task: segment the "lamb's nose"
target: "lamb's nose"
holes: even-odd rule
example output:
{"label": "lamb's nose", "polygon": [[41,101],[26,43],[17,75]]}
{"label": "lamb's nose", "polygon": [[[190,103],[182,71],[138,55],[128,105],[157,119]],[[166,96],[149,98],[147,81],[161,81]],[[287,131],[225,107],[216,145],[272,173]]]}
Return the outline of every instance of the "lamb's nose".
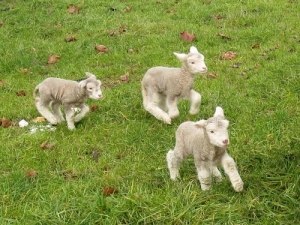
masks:
{"label": "lamb's nose", "polygon": [[223,144],[227,145],[228,144],[228,140],[226,139],[222,141],[223,143]]}
{"label": "lamb's nose", "polygon": [[204,69],[206,72],[207,68],[208,67],[203,67],[203,71]]}
{"label": "lamb's nose", "polygon": [[98,95],[100,99],[104,96],[101,95]]}

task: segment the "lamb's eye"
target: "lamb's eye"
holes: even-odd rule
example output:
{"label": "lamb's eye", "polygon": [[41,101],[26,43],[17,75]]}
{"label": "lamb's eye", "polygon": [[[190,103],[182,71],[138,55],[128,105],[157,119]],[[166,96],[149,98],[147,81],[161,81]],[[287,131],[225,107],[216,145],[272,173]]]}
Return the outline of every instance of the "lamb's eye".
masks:
{"label": "lamb's eye", "polygon": [[214,131],[210,131],[210,133],[214,133]]}
{"label": "lamb's eye", "polygon": [[191,64],[195,64],[195,62],[191,62]]}

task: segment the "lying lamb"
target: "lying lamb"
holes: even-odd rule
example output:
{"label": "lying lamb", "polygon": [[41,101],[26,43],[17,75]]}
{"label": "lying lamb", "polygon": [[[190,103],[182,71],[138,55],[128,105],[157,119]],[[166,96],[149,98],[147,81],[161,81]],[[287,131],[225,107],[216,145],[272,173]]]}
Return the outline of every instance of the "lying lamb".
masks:
{"label": "lying lamb", "polygon": [[217,167],[218,164],[222,164],[225,172],[228,175],[233,187],[236,192],[241,192],[243,189],[243,182],[236,168],[236,165],[233,159],[227,153],[226,148],[229,143],[228,131],[229,121],[224,118],[224,113],[222,107],[217,107],[214,116],[206,120],[201,120],[197,122],[185,122],[180,125],[176,132],[176,142],[175,149],[168,152],[166,156],[171,179],[174,180],[179,176],[179,172],[180,164],[188,155],[193,154],[194,160],[202,190],[207,190],[211,189],[212,178],[211,174],[215,176],[218,183],[222,180],[222,176]]}
{"label": "lying lamb", "polygon": [[144,107],[147,111],[158,119],[168,124],[171,124],[171,119],[175,118],[179,116],[179,111],[177,107],[178,101],[182,99],[188,99],[191,103],[191,107],[189,113],[193,115],[199,112],[201,101],[201,95],[192,89],[195,75],[207,72],[207,68],[204,61],[204,56],[198,52],[196,47],[192,46],[190,49],[190,53],[186,54],[182,53],[174,53],[177,58],[182,62],[182,68],[154,67],[148,70],[143,77],[141,84],[142,88],[143,104]]}
{"label": "lying lamb", "polygon": [[[96,76],[88,72],[86,72],[87,79],[85,79],[79,82],[57,78],[53,78],[51,77],[44,80],[44,81],[37,85],[33,93],[35,100],[35,104],[37,109],[43,117],[44,116],[53,126],[65,120],[60,109],[60,104],[64,107],[68,129],[75,129],[74,123],[80,121],[89,111],[89,107],[85,105],[86,100],[89,98],[98,100],[102,98],[102,93],[100,88],[101,82],[100,80],[97,80]],[[79,108],[81,112],[76,115],[74,108]],[[48,109],[51,108],[52,112]],[[38,92],[40,96],[37,96]]]}

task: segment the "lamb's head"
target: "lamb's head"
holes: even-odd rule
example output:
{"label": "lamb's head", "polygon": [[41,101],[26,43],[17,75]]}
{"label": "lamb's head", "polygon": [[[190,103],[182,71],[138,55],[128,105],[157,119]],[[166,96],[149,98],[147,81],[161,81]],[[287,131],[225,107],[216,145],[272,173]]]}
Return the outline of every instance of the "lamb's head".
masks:
{"label": "lamb's head", "polygon": [[225,147],[230,144],[229,143],[229,138],[228,131],[229,121],[225,119],[223,110],[221,107],[217,107],[214,116],[210,118],[207,120],[201,120],[195,123],[195,127],[196,126],[205,130],[204,131],[207,135],[211,144],[218,147]]}
{"label": "lamb's head", "polygon": [[81,88],[84,89],[87,94],[89,98],[97,100],[101,99],[103,97],[102,92],[100,87],[101,85],[101,81],[99,80],[97,80],[96,76],[88,72],[86,72],[86,74],[88,78],[79,82]]}
{"label": "lamb's head", "polygon": [[190,73],[194,75],[207,72],[207,67],[204,60],[204,56],[200,53],[198,51],[196,47],[192,46],[190,49],[190,51],[188,54],[182,53],[174,53],[175,56],[183,63]]}

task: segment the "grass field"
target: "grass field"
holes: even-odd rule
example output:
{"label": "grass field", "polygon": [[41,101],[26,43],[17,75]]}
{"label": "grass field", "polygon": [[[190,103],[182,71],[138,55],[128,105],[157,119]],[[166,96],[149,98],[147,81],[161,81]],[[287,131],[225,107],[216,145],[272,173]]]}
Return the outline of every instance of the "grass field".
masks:
{"label": "grass field", "polygon": [[[217,224],[224,225],[269,224],[292,225],[300,223],[299,185],[300,181],[300,102],[300,67],[299,63],[300,55],[300,3],[296,0],[211,1],[169,0],[88,0],[83,3],[79,1],[39,0],[32,1],[16,0],[1,0],[0,5],[0,119],[5,118],[13,125],[6,128],[2,119],[0,153],[0,224]],[[175,182],[170,180],[165,158],[167,151],[175,145],[175,132],[179,124],[187,120],[197,120],[210,117],[216,106],[222,106],[230,123],[230,145],[227,151],[235,160],[245,185],[243,193],[235,193],[228,179],[214,185],[211,191],[201,191],[191,156],[181,166],[181,179]],[[193,44],[205,55],[208,72],[196,78],[194,87],[202,96],[201,110],[197,116],[188,115],[189,103],[183,100],[179,105],[180,115],[170,126],[157,120],[143,109],[140,87],[140,82],[147,69],[154,66],[180,66],[180,62],[174,57],[173,52],[187,53]],[[45,130],[31,133],[32,127],[48,124],[32,122],[36,117],[40,116],[34,105],[32,94],[34,87],[44,79],[51,76],[75,80],[83,78],[86,71],[96,74],[103,84],[102,89],[104,97],[101,101],[88,100],[88,105],[97,108],[76,125],[77,130],[69,131],[65,123],[58,125],[55,131]],[[197,37],[190,42],[183,40],[179,34],[185,30]],[[98,45],[104,45],[109,48],[109,52],[101,54],[94,49]],[[237,56],[230,60],[222,59],[223,53],[233,51]],[[29,122],[29,127],[20,128],[16,125],[23,119]],[[53,63],[47,63],[52,54],[60,57]],[[120,76],[129,73],[129,80],[122,82]],[[48,142],[45,149],[40,148],[43,142]],[[76,41],[65,41],[73,35]]]}

